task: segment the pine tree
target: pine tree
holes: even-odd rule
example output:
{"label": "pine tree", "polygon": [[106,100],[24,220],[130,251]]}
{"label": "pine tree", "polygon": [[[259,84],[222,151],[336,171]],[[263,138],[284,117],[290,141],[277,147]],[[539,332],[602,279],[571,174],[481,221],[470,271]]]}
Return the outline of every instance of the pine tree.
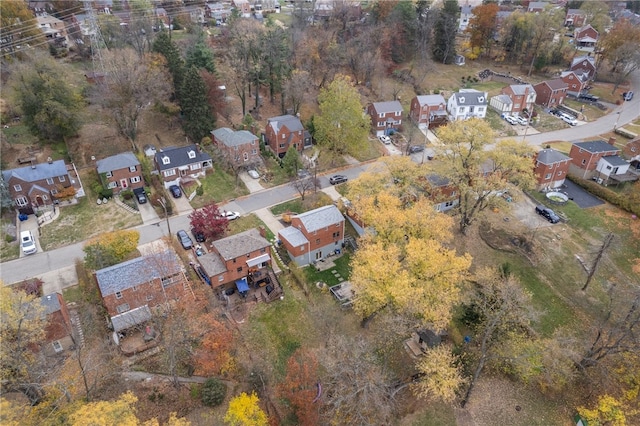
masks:
{"label": "pine tree", "polygon": [[179,50],[173,41],[169,38],[169,34],[165,31],[161,31],[154,42],[153,47],[153,51],[161,54],[167,59],[167,66],[173,78],[174,91],[176,99],[181,100],[180,89],[181,91],[185,72],[185,68],[184,61],[181,56]]}
{"label": "pine tree", "polygon": [[186,71],[183,85],[180,92],[181,96],[180,103],[182,108],[183,118],[183,129],[189,138],[195,142],[200,142],[204,137],[208,135],[215,125],[215,121],[208,102],[207,93],[207,88],[196,67],[192,66]]}
{"label": "pine tree", "polygon": [[457,0],[445,0],[443,9],[440,12],[435,24],[433,51],[434,59],[443,63],[448,64],[452,63],[456,55],[455,44],[455,38],[458,26],[457,21],[459,13],[459,8]]}

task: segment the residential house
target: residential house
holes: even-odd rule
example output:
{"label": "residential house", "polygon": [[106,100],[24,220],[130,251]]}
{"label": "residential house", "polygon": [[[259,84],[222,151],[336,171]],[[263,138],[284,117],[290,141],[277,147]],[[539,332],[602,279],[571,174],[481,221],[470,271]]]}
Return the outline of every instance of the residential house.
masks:
{"label": "residential house", "polygon": [[251,6],[248,0],[232,0],[232,6],[237,10],[241,17],[247,18],[251,17]]}
{"label": "residential house", "polygon": [[544,11],[545,9],[549,4],[549,2],[539,1],[531,1],[533,2],[529,2],[529,4],[527,8],[527,12],[534,13],[539,13]]}
{"label": "residential house", "polygon": [[502,114],[510,113],[513,109],[513,102],[509,96],[505,94],[499,94],[490,98],[490,105],[493,109]]}
{"label": "residential house", "polygon": [[52,356],[67,350],[74,346],[74,327],[72,323],[68,308],[61,294],[59,293],[52,293],[40,298],[40,302],[44,309],[44,313],[47,318],[47,324],[45,328],[45,338],[40,350],[43,350],[45,356]]}
{"label": "residential house", "polygon": [[431,349],[441,344],[442,342],[442,336],[428,329],[421,329],[411,333],[411,337],[404,342],[405,347],[410,356],[414,358],[418,358],[425,355]]}
{"label": "residential house", "polygon": [[519,114],[526,110],[528,113],[532,112],[536,99],[536,92],[534,88],[531,84],[515,84],[502,88],[501,94],[506,95],[510,98],[512,105],[511,113]]}
{"label": "residential house", "polygon": [[241,292],[248,290],[248,281],[254,273],[263,272],[271,265],[271,244],[267,239],[263,228],[259,229],[253,228],[248,230],[213,242],[211,246],[211,251],[197,259],[205,273],[210,279],[212,287],[216,289],[230,284],[235,286]]}
{"label": "residential house", "polygon": [[411,102],[410,111],[410,118],[421,128],[434,128],[446,124],[447,120],[446,101],[442,95],[438,94],[434,95],[422,95],[414,97]]}
{"label": "residential house", "polygon": [[[611,144],[601,140],[596,141],[576,142],[572,145],[569,155],[571,159],[569,172],[583,179],[590,179],[596,175],[599,162],[603,157],[616,156],[622,151]],[[613,137],[611,141],[616,141]]]}
{"label": "residential house", "polygon": [[284,115],[267,119],[267,124],[264,136],[266,145],[277,155],[282,159],[289,148],[293,145],[300,153],[303,149],[312,146],[312,141],[310,133],[305,130],[299,118],[291,115]]}
{"label": "residential house", "polygon": [[556,150],[548,148],[538,152],[534,158],[534,174],[537,180],[537,190],[540,191],[558,188],[563,184],[570,168],[571,158]]}
{"label": "residential house", "polygon": [[74,186],[76,190],[76,196],[84,196],[82,192],[78,191],[79,180],[73,170],[73,166],[67,166],[62,159],[45,163],[35,163],[24,167],[2,171],[2,176],[10,195],[16,206],[22,212],[29,213],[32,209],[53,205],[56,200],[56,196],[63,191],[67,195],[67,188]]}
{"label": "residential house", "polygon": [[622,150],[625,156],[629,159],[636,159],[640,160],[640,138],[636,138],[625,145]]}
{"label": "residential house", "polygon": [[497,12],[496,17],[494,36],[494,40],[498,41],[500,36],[500,30],[502,29],[503,25],[506,20],[513,12],[511,11],[505,11],[501,10]]}
{"label": "residential house", "polygon": [[617,155],[613,155],[609,156],[605,156],[599,159],[596,168],[596,173],[593,177],[597,182],[606,186],[611,183],[619,183],[638,180],[638,176],[629,172],[630,167],[630,163]]}
{"label": "residential house", "polygon": [[205,8],[200,6],[194,5],[185,6],[184,10],[189,14],[190,22],[195,24],[199,24],[201,25],[205,23]]}
{"label": "residential house", "polygon": [[52,43],[57,47],[67,47],[68,40],[66,27],[64,22],[56,17],[46,14],[36,17],[38,26],[44,34],[47,40]]}
{"label": "residential house", "polygon": [[213,168],[211,156],[204,152],[196,145],[191,145],[184,147],[172,147],[161,150],[155,154],[154,159],[155,166],[159,173],[164,183],[165,189],[172,185],[179,185],[182,179],[189,178],[202,177],[206,175],[206,170]]}
{"label": "residential house", "polygon": [[123,190],[141,188],[145,185],[142,174],[142,167],[136,156],[131,152],[126,152],[98,160],[96,163],[97,172],[103,186],[108,189],[112,189],[115,195]]}
{"label": "residential house", "polygon": [[582,10],[578,9],[568,9],[565,18],[564,26],[569,27],[582,27],[585,23],[586,15]]}
{"label": "residential house", "polygon": [[459,23],[458,32],[464,32],[467,30],[470,20],[473,16],[473,6],[467,5],[460,6],[460,12]]}
{"label": "residential house", "polygon": [[451,184],[450,179],[434,174],[426,175],[427,187],[427,191],[429,194],[429,199],[433,202],[436,211],[444,212],[455,208],[459,203],[459,196],[456,185]]}
{"label": "residential house", "polygon": [[211,132],[212,136],[212,143],[220,149],[225,159],[236,167],[244,165],[251,166],[261,162],[261,158],[259,148],[259,138],[246,130],[234,131],[230,128],[222,127]]}
{"label": "residential house", "polygon": [[387,101],[385,102],[377,102],[370,104],[367,108],[367,112],[371,118],[372,128],[376,136],[387,135],[394,131],[398,130],[402,123],[402,116],[403,108],[399,101]]}
{"label": "residential house", "polygon": [[568,85],[567,94],[574,96],[579,96],[586,86],[586,77],[583,73],[579,75],[576,71],[565,71],[561,73],[560,78]]}
{"label": "residential house", "polygon": [[293,216],[291,221],[291,225],[279,231],[278,236],[290,257],[299,266],[304,266],[341,252],[344,241],[345,218],[335,205],[329,205]]}
{"label": "residential house", "polygon": [[355,21],[360,19],[362,15],[361,2],[354,0],[342,0],[338,1],[334,0],[315,0],[314,4],[313,19],[327,21],[333,16],[339,16],[344,17],[349,21]]}
{"label": "residential house", "polygon": [[571,63],[570,70],[575,72],[583,78],[583,80],[591,80],[595,78],[596,71],[597,71],[595,58],[591,56],[581,56],[573,59]]}
{"label": "residential house", "polygon": [[599,32],[592,27],[592,26],[588,24],[582,27],[574,29],[574,44],[577,49],[585,51],[593,51],[598,40],[599,36]]}
{"label": "residential house", "polygon": [[205,14],[207,18],[215,20],[220,23],[225,22],[230,15],[230,10],[226,8],[223,4],[218,2],[219,3],[205,3]]}
{"label": "residential house", "polygon": [[153,308],[165,305],[190,293],[191,289],[180,260],[174,251],[168,250],[162,252],[154,253],[101,269],[95,272],[95,277],[98,288],[114,331],[119,332],[139,325],[151,319]]}
{"label": "residential house", "polygon": [[459,92],[452,94],[448,101],[447,106],[450,121],[464,120],[475,117],[484,119],[487,111],[488,98],[486,92],[481,92],[474,89],[461,89]]}
{"label": "residential house", "polygon": [[561,78],[544,81],[535,85],[534,88],[536,92],[536,104],[551,108],[562,104],[567,94],[568,86]]}
{"label": "residential house", "polygon": [[165,8],[157,7],[154,9],[154,13],[157,25],[154,29],[158,30],[163,27],[166,29],[170,28],[170,18]]}

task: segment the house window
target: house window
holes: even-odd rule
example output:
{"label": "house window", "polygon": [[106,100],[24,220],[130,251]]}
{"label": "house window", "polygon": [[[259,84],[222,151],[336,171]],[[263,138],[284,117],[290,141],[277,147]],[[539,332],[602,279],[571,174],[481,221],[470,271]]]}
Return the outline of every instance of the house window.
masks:
{"label": "house window", "polygon": [[453,206],[454,202],[455,201],[448,201],[445,203],[445,207],[449,207]]}
{"label": "house window", "polygon": [[117,182],[109,182],[108,186],[106,187],[109,189],[113,189],[117,187]]}
{"label": "house window", "polygon": [[334,232],[333,234],[333,238],[336,238],[340,236],[340,232],[338,231],[339,232]]}
{"label": "house window", "polygon": [[425,114],[423,114],[419,117],[423,120],[427,118],[427,115]]}
{"label": "house window", "polygon": [[189,152],[188,150],[188,157],[191,159],[195,159],[196,157],[196,152],[194,150],[190,150]]}
{"label": "house window", "polygon": [[192,171],[201,169],[201,164],[199,163],[195,163],[190,165],[190,170],[192,170]]}
{"label": "house window", "polygon": [[234,149],[236,151],[238,151],[239,147],[237,146],[235,146]]}
{"label": "house window", "polygon": [[257,149],[252,149],[251,153],[252,155],[256,155],[257,153]]}
{"label": "house window", "polygon": [[547,175],[546,173],[545,179],[550,179],[552,175],[550,174],[552,173],[548,173]]}
{"label": "house window", "polygon": [[136,176],[131,178],[130,177],[130,181],[133,185],[135,183],[139,183],[141,180],[142,179],[138,176]]}
{"label": "house window", "polygon": [[558,171],[557,175],[560,176],[562,176],[563,172],[562,171]]}
{"label": "house window", "polygon": [[237,270],[238,273],[241,273],[243,269],[242,267],[238,267]]}
{"label": "house window", "polygon": [[52,185],[54,183],[53,178],[47,178],[46,180],[47,184]]}
{"label": "house window", "polygon": [[299,246],[300,252],[304,252],[304,246]]}
{"label": "house window", "polygon": [[130,172],[135,172],[137,170],[137,166],[133,165],[135,166],[130,166],[129,169]]}
{"label": "house window", "polygon": [[587,164],[586,163],[586,161],[584,158],[581,163],[583,165]]}
{"label": "house window", "polygon": [[319,245],[320,243],[320,239],[316,239],[315,241],[316,245]]}
{"label": "house window", "polygon": [[243,156],[244,161],[248,161],[249,157],[249,155],[246,151],[245,153],[244,151]]}
{"label": "house window", "polygon": [[14,185],[14,189],[16,192],[20,192],[22,190],[21,185]]}
{"label": "house window", "polygon": [[384,113],[379,113],[378,116],[380,118],[384,118]]}
{"label": "house window", "polygon": [[251,145],[255,145],[255,140],[252,140],[251,143]]}
{"label": "house window", "polygon": [[224,280],[224,275],[220,275],[218,278],[218,280],[219,282],[223,282]]}
{"label": "house window", "polygon": [[607,170],[611,170],[612,167],[609,165],[607,165],[606,168]]}
{"label": "house window", "polygon": [[266,248],[261,248],[260,251],[261,255],[262,254],[266,253]]}
{"label": "house window", "polygon": [[152,295],[147,295],[146,297],[146,301],[150,301],[153,300],[154,296]]}
{"label": "house window", "polygon": [[165,177],[173,176],[176,175],[176,170],[174,169],[169,169],[171,170],[166,170],[164,173]]}
{"label": "house window", "polygon": [[64,176],[60,176],[58,177],[59,181],[60,182],[64,182],[66,181],[66,177]]}
{"label": "house window", "polygon": [[58,353],[63,351],[63,348],[60,342],[56,340],[57,341],[52,342],[52,345],[55,352]]}
{"label": "house window", "polygon": [[281,148],[285,148],[285,144],[280,144],[279,147]]}
{"label": "house window", "polygon": [[283,140],[286,136],[283,132],[282,137]]}
{"label": "house window", "polygon": [[459,111],[460,113],[464,113],[465,111],[465,107],[459,107]]}
{"label": "house window", "polygon": [[58,192],[58,190],[56,189],[51,189],[51,193],[52,195],[56,195]]}
{"label": "house window", "polygon": [[162,162],[165,166],[166,165],[170,164],[170,158],[168,156],[164,156],[163,158],[162,156]]}
{"label": "house window", "polygon": [[395,113],[396,116],[400,116],[401,114],[401,112],[397,111]]}
{"label": "house window", "polygon": [[48,200],[48,196],[43,194],[42,197],[43,201],[47,201]]}
{"label": "house window", "polygon": [[385,126],[385,122],[378,122],[377,125],[379,127],[383,127]]}
{"label": "house window", "polygon": [[105,175],[107,178],[111,178],[113,175],[112,171],[109,171],[105,173]]}
{"label": "house window", "polygon": [[236,259],[234,258],[232,261],[232,263],[236,264],[234,263],[236,263]]}
{"label": "house window", "polygon": [[117,307],[117,312],[120,314],[125,312],[129,310],[130,310],[130,308],[129,304],[126,303],[118,306]]}
{"label": "house window", "polygon": [[115,293],[116,300],[117,299],[121,299],[123,297],[122,293],[118,291],[118,292]]}

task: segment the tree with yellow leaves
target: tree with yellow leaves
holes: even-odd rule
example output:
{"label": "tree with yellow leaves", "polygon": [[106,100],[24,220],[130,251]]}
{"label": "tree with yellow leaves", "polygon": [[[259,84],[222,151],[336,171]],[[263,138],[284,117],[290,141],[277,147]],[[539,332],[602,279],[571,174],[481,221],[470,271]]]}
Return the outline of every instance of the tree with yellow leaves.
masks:
{"label": "tree with yellow leaves", "polygon": [[87,268],[96,270],[117,264],[127,259],[137,248],[139,237],[139,232],[134,230],[120,230],[101,234],[93,238],[86,243],[83,249],[85,253],[85,261]]}
{"label": "tree with yellow leaves", "polygon": [[424,398],[431,397],[447,402],[453,401],[456,397],[456,393],[462,386],[465,382],[458,360],[447,346],[443,345],[429,349],[416,365],[417,369],[422,375],[421,379],[414,385],[414,390],[417,396]]}
{"label": "tree with yellow leaves", "polygon": [[227,425],[234,426],[266,426],[268,423],[268,418],[265,412],[258,405],[259,399],[253,391],[250,396],[243,392],[241,394],[231,399],[229,403],[229,407],[225,415],[224,420]]}
{"label": "tree with yellow leaves", "polygon": [[590,426],[624,426],[627,424],[624,404],[618,399],[612,396],[606,394],[599,397],[597,405],[592,410],[585,407],[579,407],[578,410],[579,414],[587,421]]}

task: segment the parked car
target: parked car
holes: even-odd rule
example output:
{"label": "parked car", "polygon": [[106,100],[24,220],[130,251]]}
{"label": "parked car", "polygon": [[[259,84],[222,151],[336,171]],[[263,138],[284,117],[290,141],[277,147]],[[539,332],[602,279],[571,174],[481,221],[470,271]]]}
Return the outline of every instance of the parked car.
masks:
{"label": "parked car", "polygon": [[378,139],[384,144],[391,144],[391,139],[390,137],[385,135],[380,135],[382,136],[378,136]]}
{"label": "parked car", "polygon": [[557,117],[561,117],[563,113],[557,109],[554,108],[549,111],[550,114],[555,116]]}
{"label": "parked car", "polygon": [[509,115],[506,115],[505,118],[506,121],[512,125],[518,124],[518,123],[517,119],[513,116]]}
{"label": "parked car", "polygon": [[624,92],[622,96],[625,101],[630,101],[633,99],[634,93],[633,91],[627,91],[629,92]]}
{"label": "parked car", "polygon": [[174,198],[179,198],[183,195],[182,194],[180,187],[177,185],[171,185],[169,188],[169,190]]}
{"label": "parked car", "polygon": [[545,218],[550,222],[555,224],[559,222],[560,220],[559,218],[553,210],[540,205],[538,205],[535,209],[536,213],[537,213]]}
{"label": "parked car", "polygon": [[191,228],[191,232],[196,242],[205,242],[206,240],[206,238],[203,232],[198,230],[195,228]]}
{"label": "parked car", "polygon": [[193,247],[193,243],[191,239],[188,235],[185,230],[179,230],[177,233],[177,237],[181,244],[184,249],[187,250],[191,249]]}
{"label": "parked car", "polygon": [[420,145],[409,146],[409,153],[416,153],[424,151],[425,147]]}
{"label": "parked car", "polygon": [[597,102],[599,101],[599,97],[586,93],[579,95],[579,99],[584,100],[590,102]]}
{"label": "parked car", "polygon": [[250,177],[254,179],[259,179],[260,177],[259,173],[255,170],[250,170],[247,172]]}
{"label": "parked car", "polygon": [[234,220],[239,218],[240,217],[240,213],[239,212],[229,211],[224,211],[221,215],[221,217],[223,217],[229,220]]}
{"label": "parked car", "polygon": [[146,193],[144,189],[145,188],[137,188],[133,190],[133,191],[139,204],[144,204],[147,202]]}
{"label": "parked car", "polygon": [[25,255],[33,254],[37,252],[37,247],[33,236],[31,231],[27,230],[20,233],[21,244],[22,250]]}
{"label": "parked car", "polygon": [[561,117],[562,120],[572,126],[576,126],[578,124],[577,120],[573,117],[565,113],[563,113]]}
{"label": "parked car", "polygon": [[329,180],[330,184],[334,185],[342,183],[347,182],[348,178],[346,176],[342,175],[332,175]]}
{"label": "parked car", "polygon": [[522,116],[517,116],[516,119],[518,123],[518,124],[523,125],[525,126],[529,124],[529,122],[527,118]]}

